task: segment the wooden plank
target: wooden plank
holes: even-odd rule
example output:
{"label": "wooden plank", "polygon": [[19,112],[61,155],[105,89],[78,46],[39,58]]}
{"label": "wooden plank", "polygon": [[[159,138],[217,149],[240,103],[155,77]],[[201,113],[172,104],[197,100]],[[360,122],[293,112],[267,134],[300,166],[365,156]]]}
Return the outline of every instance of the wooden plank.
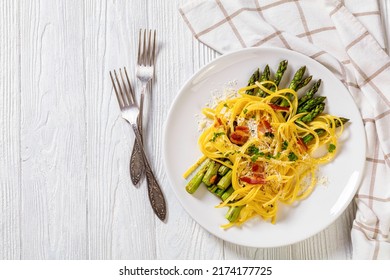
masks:
{"label": "wooden plank", "polygon": [[83,259],[87,257],[85,180],[86,160],[85,154],[86,144],[84,85],[85,81],[82,43],[83,39],[83,8],[81,2],[55,1],[39,1],[21,2],[21,102],[21,146],[22,170],[21,225],[22,259]]}
{"label": "wooden plank", "polygon": [[0,98],[0,259],[19,259],[21,250],[20,237],[20,132],[20,71],[19,48],[20,42],[19,33],[20,29],[19,20],[19,2],[10,0],[6,0],[0,6]]}
{"label": "wooden plank", "polygon": [[[138,32],[138,28],[146,25],[147,21],[146,13],[147,1],[97,1],[85,1],[84,11],[85,17],[85,40],[84,47],[86,83],[87,164],[88,192],[88,233],[89,259],[155,259],[155,217],[149,205],[146,187],[144,181],[138,189],[132,186],[129,175],[129,164],[130,154],[134,139],[130,126],[121,118],[117,100],[113,91],[108,71],[126,66],[130,77],[134,84],[135,57]],[[150,135],[146,135],[146,139],[152,139]]]}

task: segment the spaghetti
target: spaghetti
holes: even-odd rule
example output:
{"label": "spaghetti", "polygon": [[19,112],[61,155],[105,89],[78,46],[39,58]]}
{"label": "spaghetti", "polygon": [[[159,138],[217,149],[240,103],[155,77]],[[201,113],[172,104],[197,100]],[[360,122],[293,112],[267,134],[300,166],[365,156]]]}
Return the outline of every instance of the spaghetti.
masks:
{"label": "spaghetti", "polygon": [[[316,172],[320,164],[324,164],[332,160],[336,153],[338,136],[342,133],[344,122],[341,118],[327,114],[319,114],[309,121],[305,121],[311,112],[300,112],[302,107],[298,100],[297,92],[291,88],[279,89],[275,82],[268,81],[256,82],[252,85],[239,89],[236,97],[226,99],[221,101],[213,108],[203,108],[202,113],[213,123],[203,131],[198,140],[198,144],[203,156],[197,163],[186,172],[185,178],[196,169],[207,159],[231,169],[231,193],[216,207],[240,208],[239,214],[227,224],[221,227],[226,228],[241,224],[254,217],[260,217],[275,224],[279,203],[292,204],[307,197],[313,190],[317,181]],[[259,90],[265,93],[264,97],[247,94],[252,89]],[[323,145],[329,149],[320,155],[314,156]],[[277,105],[281,103],[288,104],[287,106]],[[220,178],[215,177],[214,183]]]}

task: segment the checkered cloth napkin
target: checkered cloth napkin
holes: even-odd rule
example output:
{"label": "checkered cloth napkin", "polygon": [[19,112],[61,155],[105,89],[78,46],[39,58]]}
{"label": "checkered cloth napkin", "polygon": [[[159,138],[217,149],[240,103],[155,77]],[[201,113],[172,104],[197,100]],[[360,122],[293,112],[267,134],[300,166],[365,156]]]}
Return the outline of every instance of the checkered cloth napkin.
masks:
{"label": "checkered cloth napkin", "polygon": [[390,59],[384,48],[384,31],[382,26],[377,0],[235,0],[197,0],[185,5],[178,10],[196,39],[219,52],[224,53],[242,48],[256,46],[270,46],[286,48],[302,53],[316,60],[328,68],[342,81],[353,97],[360,110],[365,126],[368,142],[365,171],[360,188],[355,198],[358,208],[351,233],[353,248],[353,259],[390,259],[390,103]]}

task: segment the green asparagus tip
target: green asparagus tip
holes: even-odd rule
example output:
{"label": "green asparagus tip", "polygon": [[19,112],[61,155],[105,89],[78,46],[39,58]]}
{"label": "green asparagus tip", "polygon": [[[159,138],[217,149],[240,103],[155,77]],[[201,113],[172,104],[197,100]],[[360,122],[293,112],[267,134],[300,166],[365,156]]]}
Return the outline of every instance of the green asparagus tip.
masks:
{"label": "green asparagus tip", "polygon": [[304,79],[297,85],[296,90],[298,90],[302,88],[308,84],[312,79],[312,76],[309,76]]}

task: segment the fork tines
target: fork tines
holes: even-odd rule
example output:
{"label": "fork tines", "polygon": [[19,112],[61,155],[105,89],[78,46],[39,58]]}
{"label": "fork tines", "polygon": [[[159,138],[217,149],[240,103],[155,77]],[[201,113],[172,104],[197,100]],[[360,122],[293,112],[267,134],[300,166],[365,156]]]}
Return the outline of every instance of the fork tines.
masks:
{"label": "fork tines", "polygon": [[122,73],[122,69],[118,69],[121,77],[122,83],[122,87],[117,75],[117,74],[115,70],[114,71],[115,81],[114,79],[111,71],[110,70],[110,75],[114,90],[116,94],[120,108],[122,109],[123,107],[128,106],[132,104],[135,104],[135,98],[130,81],[128,77],[127,71],[125,67],[124,66],[124,71],[126,78],[127,82],[127,86],[125,80]]}
{"label": "fork tines", "polygon": [[138,43],[139,41],[138,49],[138,53],[137,64],[140,65],[151,66],[154,64],[156,45],[156,30],[144,30],[140,29],[139,32],[139,36]]}

